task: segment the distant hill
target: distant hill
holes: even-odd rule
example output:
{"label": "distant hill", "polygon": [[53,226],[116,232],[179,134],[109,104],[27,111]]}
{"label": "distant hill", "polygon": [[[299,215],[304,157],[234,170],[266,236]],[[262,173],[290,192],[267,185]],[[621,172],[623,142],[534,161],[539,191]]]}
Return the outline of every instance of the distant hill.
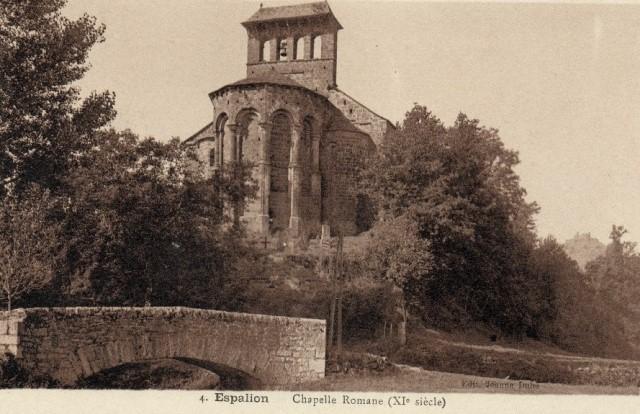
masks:
{"label": "distant hill", "polygon": [[580,268],[584,270],[587,263],[592,260],[605,253],[606,246],[596,238],[591,237],[590,233],[577,233],[573,238],[566,241],[563,246],[566,253],[579,264]]}

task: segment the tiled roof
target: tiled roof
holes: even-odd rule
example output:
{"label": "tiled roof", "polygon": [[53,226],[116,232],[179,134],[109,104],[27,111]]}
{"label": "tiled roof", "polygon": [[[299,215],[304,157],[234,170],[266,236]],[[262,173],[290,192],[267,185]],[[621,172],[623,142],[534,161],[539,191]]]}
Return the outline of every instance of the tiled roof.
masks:
{"label": "tiled roof", "polygon": [[242,24],[249,24],[261,22],[303,18],[321,16],[333,16],[335,18],[327,2],[316,2],[312,3],[274,7],[262,7],[247,20]]}
{"label": "tiled roof", "polygon": [[184,143],[187,143],[199,137],[200,136],[214,136],[213,123],[214,122],[210,122],[207,124],[195,133],[189,137],[185,140],[184,139]]}
{"label": "tiled roof", "polygon": [[303,87],[302,85],[290,78],[276,72],[272,72],[274,73],[253,76],[251,77],[245,78],[231,84],[235,86],[239,85],[256,84],[266,83],[275,84],[286,86]]}
{"label": "tiled roof", "polygon": [[335,112],[339,113],[334,117],[332,122],[328,129],[331,131],[341,131],[356,132],[362,134],[367,134],[361,130],[355,126],[354,126],[352,122],[346,118],[343,114],[338,111]]}

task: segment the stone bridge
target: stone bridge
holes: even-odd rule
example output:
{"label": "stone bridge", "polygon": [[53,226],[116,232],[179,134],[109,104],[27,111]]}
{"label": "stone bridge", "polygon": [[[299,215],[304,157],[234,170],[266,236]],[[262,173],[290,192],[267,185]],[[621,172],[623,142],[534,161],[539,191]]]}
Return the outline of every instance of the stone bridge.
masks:
{"label": "stone bridge", "polygon": [[23,366],[35,374],[48,375],[64,385],[73,385],[77,380],[125,363],[164,358],[184,358],[222,366],[237,370],[263,384],[285,384],[323,378],[325,368],[325,321],[319,320],[237,313],[176,307],[125,308],[117,307],[80,307],[76,308],[34,308],[0,312],[0,351],[12,352]]}

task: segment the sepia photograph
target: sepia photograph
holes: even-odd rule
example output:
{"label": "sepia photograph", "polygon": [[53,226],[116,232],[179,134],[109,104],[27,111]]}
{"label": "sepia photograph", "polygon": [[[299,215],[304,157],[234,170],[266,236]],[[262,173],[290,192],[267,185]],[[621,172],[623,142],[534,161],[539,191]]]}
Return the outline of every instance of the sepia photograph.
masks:
{"label": "sepia photograph", "polygon": [[640,396],[640,93],[640,3],[240,0],[0,0],[0,402],[11,409],[10,397],[39,395],[117,398],[119,391],[146,390],[185,397],[197,409],[310,410],[448,409],[469,395],[484,399],[558,396],[619,397]]}

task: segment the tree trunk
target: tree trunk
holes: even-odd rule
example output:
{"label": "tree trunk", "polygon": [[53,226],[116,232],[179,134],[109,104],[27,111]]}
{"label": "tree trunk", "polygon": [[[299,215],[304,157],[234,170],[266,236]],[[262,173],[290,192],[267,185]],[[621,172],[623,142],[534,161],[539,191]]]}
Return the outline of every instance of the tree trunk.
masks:
{"label": "tree trunk", "polygon": [[342,291],[341,287],[338,294],[337,305],[337,326],[336,333],[338,360],[342,362]]}
{"label": "tree trunk", "polygon": [[330,305],[330,314],[329,319],[328,334],[327,349],[329,352],[333,351],[333,344],[335,323],[336,303],[336,287],[334,275],[332,274],[333,270],[330,268],[330,278],[332,278],[331,300]]}
{"label": "tree trunk", "polygon": [[328,338],[327,347],[329,351],[332,351],[333,346],[334,330],[335,313],[336,307],[336,299],[334,295],[332,295],[331,299],[330,308],[330,312],[328,332]]}
{"label": "tree trunk", "polygon": [[11,311],[12,305],[11,295],[7,295],[7,310],[10,311]]}
{"label": "tree trunk", "polygon": [[406,321],[402,321],[398,323],[397,331],[398,333],[398,341],[400,345],[404,346],[406,343]]}
{"label": "tree trunk", "polygon": [[336,270],[335,275],[338,288],[337,299],[337,319],[336,336],[338,360],[342,364],[342,349],[343,319],[342,314],[343,308],[342,304],[344,285],[344,275],[343,236],[340,229],[338,236],[338,243],[336,255]]}
{"label": "tree trunk", "polygon": [[397,327],[398,339],[399,344],[403,346],[406,344],[407,338],[406,328],[407,320],[407,313],[405,305],[404,298],[403,297],[401,306],[402,316],[402,320],[399,322]]}

